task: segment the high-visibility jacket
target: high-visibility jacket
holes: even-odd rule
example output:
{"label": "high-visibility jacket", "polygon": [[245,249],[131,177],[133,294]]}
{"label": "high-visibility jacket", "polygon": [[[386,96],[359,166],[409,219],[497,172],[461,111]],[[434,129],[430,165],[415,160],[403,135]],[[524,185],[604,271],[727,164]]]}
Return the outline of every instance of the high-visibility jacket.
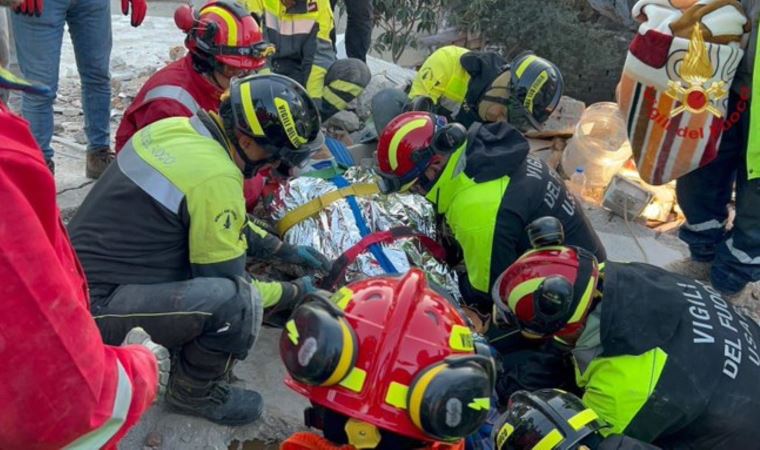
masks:
{"label": "high-visibility jacket", "polygon": [[485,302],[490,303],[491,283],[511,264],[531,246],[524,228],[538,217],[551,216],[558,218],[563,224],[567,244],[583,247],[594,253],[601,262],[606,258],[605,250],[582,210],[568,192],[560,176],[539,159],[528,156],[529,146],[524,137],[512,126],[503,122],[486,124],[477,123],[468,130],[468,141],[451,156],[441,175],[425,197],[436,205],[437,212],[443,215],[462,249],[469,283]]}
{"label": "high-visibility jacket", "polygon": [[422,65],[413,81],[409,94],[410,101],[420,96],[430,98],[438,108],[435,112],[468,126],[480,120],[478,113],[478,104],[482,95],[493,82],[506,68],[506,61],[493,52],[477,52],[451,45],[440,48],[432,53]]}
{"label": "high-visibility jacket", "polygon": [[[751,92],[755,93],[760,92],[760,61],[757,57],[757,52],[760,47],[760,33],[758,29],[760,25],[760,0],[742,0],[743,5],[753,24],[753,29],[748,48],[745,53],[745,58],[737,74],[737,82],[744,83],[739,86],[747,86],[750,82],[752,86]],[[750,133],[747,154],[747,164],[748,178],[752,180],[760,178],[760,102],[756,98],[756,93],[751,101],[750,120]]]}
{"label": "high-visibility jacket", "polygon": [[263,18],[265,38],[276,46],[276,52],[270,59],[273,71],[294,79],[306,87],[309,94],[314,98],[321,98],[325,75],[336,58],[330,35],[334,25],[334,18],[329,0],[296,0],[294,7],[289,10],[278,0],[247,0],[247,6],[250,11]]}
{"label": "high-visibility jacket", "polygon": [[578,385],[586,391],[582,400],[610,426],[601,430],[603,434],[622,434],[667,448],[722,449],[742,449],[757,448],[757,428],[760,416],[760,326],[740,313],[709,285],[650,265],[638,263],[627,264],[607,262],[604,271],[602,300],[590,314],[583,332],[573,350]]}
{"label": "high-visibility jacket", "polygon": [[[128,142],[88,195],[69,224],[72,240],[90,282],[114,286],[129,284],[148,284],[180,281],[200,277],[217,277],[233,279],[247,276],[245,265],[247,255],[264,256],[280,241],[249,222],[246,215],[242,173],[230,156],[230,144],[217,121],[202,110],[191,118],[179,117],[161,120],[138,131]],[[276,303],[282,295],[282,284],[254,281],[266,307]],[[254,240],[258,244],[249,249],[248,240]]]}
{"label": "high-visibility jacket", "polygon": [[0,231],[0,371],[0,449],[116,448],[116,444],[151,405],[156,395],[157,369],[154,355],[142,346],[114,347],[104,345],[90,313],[86,281],[64,228],[56,202],[55,183],[26,122],[5,109],[0,102],[0,189],[0,201],[6,210]]}
{"label": "high-visibility jacket", "polygon": [[126,142],[139,130],[150,124],[162,119],[170,117],[190,117],[200,110],[218,111],[222,91],[194,69],[190,54],[174,62],[163,68],[150,77],[140,90],[132,103],[125,112],[116,134],[116,152],[120,151]]}

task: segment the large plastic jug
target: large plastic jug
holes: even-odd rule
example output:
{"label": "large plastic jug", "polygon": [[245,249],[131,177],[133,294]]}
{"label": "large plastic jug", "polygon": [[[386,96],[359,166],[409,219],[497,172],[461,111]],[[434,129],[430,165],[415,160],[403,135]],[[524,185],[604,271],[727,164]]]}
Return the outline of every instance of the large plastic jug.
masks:
{"label": "large plastic jug", "polygon": [[562,157],[562,166],[565,174],[573,174],[577,167],[583,167],[586,177],[587,188],[594,191],[598,190],[602,191],[609,183],[611,179],[632,155],[631,147],[627,137],[626,126],[617,104],[610,102],[602,102],[591,105],[587,108],[576,127],[575,134],[568,142]]}

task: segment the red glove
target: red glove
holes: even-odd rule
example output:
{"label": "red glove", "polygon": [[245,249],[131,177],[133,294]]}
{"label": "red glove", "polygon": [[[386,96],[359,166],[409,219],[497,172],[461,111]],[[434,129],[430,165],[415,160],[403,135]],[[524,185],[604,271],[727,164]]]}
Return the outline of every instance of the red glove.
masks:
{"label": "red glove", "polygon": [[23,14],[31,16],[32,15],[39,17],[43,10],[43,0],[21,0],[20,5],[13,9],[17,13]]}
{"label": "red glove", "polygon": [[[147,9],[147,5],[146,0],[121,0],[121,9],[123,14],[126,15],[129,13],[129,4],[132,3],[131,20],[131,25],[135,27],[139,26],[143,21],[146,15]],[[24,0],[27,1],[37,1],[42,2],[42,0]]]}

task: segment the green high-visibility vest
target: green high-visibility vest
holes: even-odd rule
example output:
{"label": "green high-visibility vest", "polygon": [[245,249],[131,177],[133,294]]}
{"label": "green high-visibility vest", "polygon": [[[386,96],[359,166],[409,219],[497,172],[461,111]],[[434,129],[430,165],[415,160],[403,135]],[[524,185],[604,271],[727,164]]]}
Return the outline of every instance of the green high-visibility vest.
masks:
{"label": "green high-visibility vest", "polygon": [[[753,81],[752,96],[750,114],[750,128],[747,152],[747,174],[749,180],[760,178],[760,99],[756,98],[755,93],[760,92],[760,58],[757,57],[757,52],[760,51],[760,33],[758,33],[758,41],[755,52],[755,58],[753,72]],[[755,21],[756,27],[759,21]]]}

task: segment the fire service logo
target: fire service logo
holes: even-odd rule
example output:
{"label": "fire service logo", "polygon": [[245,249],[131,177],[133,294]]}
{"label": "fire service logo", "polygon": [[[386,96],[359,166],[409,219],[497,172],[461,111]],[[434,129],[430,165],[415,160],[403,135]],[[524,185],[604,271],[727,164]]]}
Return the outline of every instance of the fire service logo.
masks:
{"label": "fire service logo", "polygon": [[716,117],[722,117],[721,111],[715,107],[715,103],[725,98],[729,94],[724,81],[715,81],[706,89],[705,84],[712,76],[714,69],[709,58],[707,47],[704,41],[699,22],[694,27],[690,40],[688,51],[684,59],[681,75],[684,81],[668,81],[669,88],[665,93],[681,104],[670,112],[670,119],[686,111],[693,114],[699,114],[707,110]]}

